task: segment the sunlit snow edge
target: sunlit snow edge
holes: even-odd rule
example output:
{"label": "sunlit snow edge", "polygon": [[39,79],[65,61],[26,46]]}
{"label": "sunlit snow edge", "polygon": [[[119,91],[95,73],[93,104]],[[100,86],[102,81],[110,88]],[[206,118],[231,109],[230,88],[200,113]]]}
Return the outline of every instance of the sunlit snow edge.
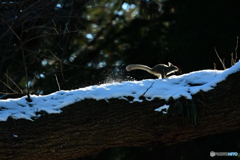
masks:
{"label": "sunlit snow edge", "polygon": [[[60,113],[62,108],[69,105],[82,100],[87,99],[94,99],[98,100],[116,98],[128,100],[124,97],[133,97],[133,102],[143,102],[139,98],[151,85],[154,82],[152,86],[146,93],[144,96],[147,100],[151,101],[155,98],[165,99],[167,101],[171,97],[176,99],[182,96],[186,97],[187,99],[191,99],[193,94],[195,94],[201,90],[204,91],[208,91],[212,89],[220,82],[225,80],[227,76],[240,70],[240,61],[232,67],[223,71],[213,70],[204,70],[200,71],[192,72],[188,74],[184,74],[179,76],[172,76],[167,79],[150,79],[139,81],[128,81],[120,83],[111,83],[91,86],[74,90],[59,91],[48,95],[40,96],[35,95],[31,95],[32,102],[26,101],[26,96],[21,98],[15,99],[0,100],[0,121],[6,121],[9,116],[18,119],[24,118],[25,119],[32,120],[40,116],[35,114],[40,111],[45,111],[50,114],[55,113]],[[188,84],[203,84],[199,86],[192,86]]]}

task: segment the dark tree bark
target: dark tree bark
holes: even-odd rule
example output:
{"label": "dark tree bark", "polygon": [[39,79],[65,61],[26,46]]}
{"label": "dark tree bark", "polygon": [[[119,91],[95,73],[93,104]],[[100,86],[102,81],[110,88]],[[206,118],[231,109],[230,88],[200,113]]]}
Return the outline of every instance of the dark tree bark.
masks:
{"label": "dark tree bark", "polygon": [[[220,83],[212,90],[208,92],[200,92],[193,96],[193,100],[187,100],[183,97],[177,100],[170,100],[167,102],[163,100],[157,99],[150,101],[145,100],[141,103],[137,102],[131,103],[125,100],[115,99],[103,100],[97,101],[93,99],[87,99],[68,106],[64,107],[61,114],[49,114],[42,113],[41,117],[34,121],[9,119],[5,122],[0,122],[0,155],[1,159],[12,159],[16,160],[21,159],[71,159],[89,155],[93,155],[109,147],[132,146],[147,146],[149,147],[169,145],[191,140],[200,137],[224,132],[240,130],[240,82],[240,71],[231,75],[224,81]],[[167,103],[170,107],[167,116],[153,110]],[[13,136],[18,134],[18,138]]]}

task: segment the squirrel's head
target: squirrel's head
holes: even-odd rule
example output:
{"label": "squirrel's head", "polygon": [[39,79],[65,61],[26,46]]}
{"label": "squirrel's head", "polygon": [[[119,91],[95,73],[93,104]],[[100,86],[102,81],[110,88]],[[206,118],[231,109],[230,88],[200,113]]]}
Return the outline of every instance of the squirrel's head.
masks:
{"label": "squirrel's head", "polygon": [[180,69],[178,67],[169,62],[168,63],[169,67],[171,67],[175,69],[175,71],[178,71]]}

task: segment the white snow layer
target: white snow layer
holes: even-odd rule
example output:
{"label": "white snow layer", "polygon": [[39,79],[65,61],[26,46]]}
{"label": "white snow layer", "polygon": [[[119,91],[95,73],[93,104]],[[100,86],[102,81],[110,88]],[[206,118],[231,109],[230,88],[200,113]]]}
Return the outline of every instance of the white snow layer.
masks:
{"label": "white snow layer", "polygon": [[171,106],[164,104],[166,105],[160,106],[160,107],[155,109],[155,111],[161,112],[161,111],[165,109],[167,111],[163,111],[164,114],[166,114],[168,110],[168,108]]}
{"label": "white snow layer", "polygon": [[[213,70],[204,70],[200,71],[192,72],[188,74],[184,74],[179,76],[172,76],[167,79],[150,79],[139,81],[128,81],[120,83],[114,83],[98,85],[91,86],[74,90],[59,91],[48,95],[40,96],[35,95],[31,95],[32,102],[26,101],[26,96],[21,98],[15,99],[0,100],[0,121],[6,121],[9,116],[13,118],[18,119],[25,118],[23,119],[33,120],[41,115],[36,115],[36,112],[45,111],[50,114],[53,113],[60,113],[62,108],[66,106],[85,99],[94,99],[98,100],[105,99],[116,98],[128,100],[125,97],[129,96],[134,98],[131,102],[143,102],[139,98],[145,91],[149,88],[149,89],[144,96],[147,100],[151,101],[155,98],[158,98],[167,100],[171,97],[176,99],[182,96],[186,97],[187,99],[191,99],[193,94],[195,94],[201,90],[208,91],[212,89],[220,82],[225,80],[227,76],[240,70],[240,61],[232,67],[223,71]],[[148,87],[154,82],[151,88]],[[190,86],[195,84],[198,86]]]}

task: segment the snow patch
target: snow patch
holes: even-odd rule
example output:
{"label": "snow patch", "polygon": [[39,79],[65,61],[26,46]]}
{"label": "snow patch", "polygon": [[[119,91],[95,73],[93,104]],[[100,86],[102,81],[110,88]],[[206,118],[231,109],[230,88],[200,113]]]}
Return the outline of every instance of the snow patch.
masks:
{"label": "snow patch", "polygon": [[[16,99],[12,99],[0,100],[0,121],[6,121],[9,116],[13,118],[18,119],[25,118],[23,119],[33,120],[40,116],[39,111],[44,111],[50,114],[54,113],[55,114],[61,112],[61,108],[82,100],[87,99],[94,99],[98,100],[116,98],[128,100],[128,99],[124,97],[133,97],[133,100],[129,103],[138,102],[144,101],[138,98],[148,89],[144,96],[149,102],[155,98],[159,98],[167,101],[171,97],[174,99],[180,98],[182,95],[188,99],[192,99],[192,95],[195,94],[201,90],[204,91],[208,91],[214,88],[219,82],[223,81],[231,74],[236,72],[240,70],[240,61],[232,67],[223,71],[215,70],[204,70],[200,71],[192,72],[188,74],[184,74],[179,76],[172,76],[167,79],[150,79],[139,81],[128,81],[120,83],[111,83],[91,86],[74,90],[59,91],[48,95],[40,96],[35,95],[31,95],[32,102],[29,102],[26,100],[27,96],[20,98]],[[155,83],[152,85],[153,81]]]}
{"label": "snow patch", "polygon": [[163,109],[167,110],[162,112],[165,114],[167,114],[167,113],[169,106],[170,105],[166,105],[166,104],[162,106],[160,106],[160,107],[155,109],[155,111],[161,112]]}

